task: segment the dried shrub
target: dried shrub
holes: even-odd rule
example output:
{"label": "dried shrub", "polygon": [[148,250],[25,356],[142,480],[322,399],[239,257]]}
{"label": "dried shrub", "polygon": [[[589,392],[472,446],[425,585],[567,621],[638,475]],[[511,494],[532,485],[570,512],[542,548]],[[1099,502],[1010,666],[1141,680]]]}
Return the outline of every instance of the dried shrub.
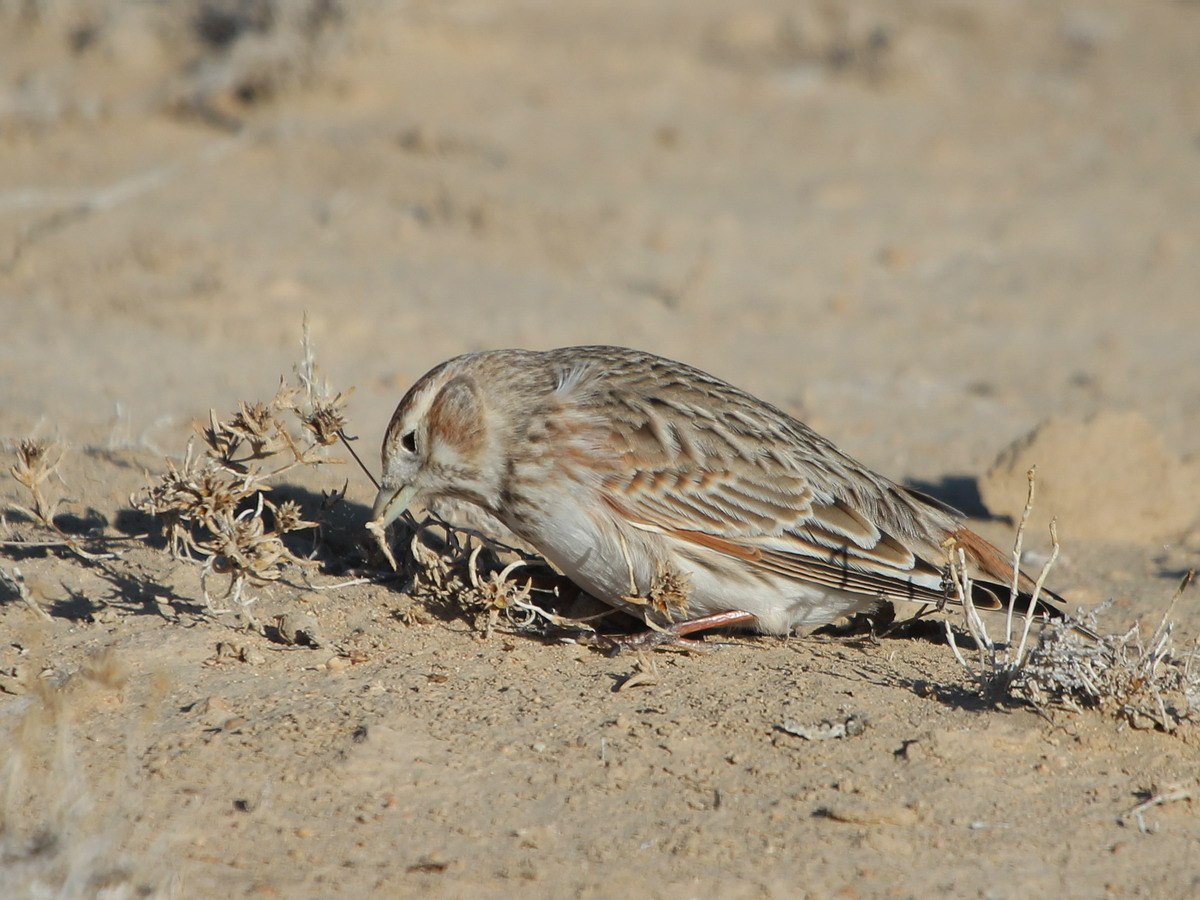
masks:
{"label": "dried shrub", "polygon": [[226,611],[214,605],[206,583],[211,575],[228,576],[228,585],[222,594],[252,620],[243,588],[279,580],[287,566],[314,567],[314,560],[297,556],[285,543],[285,535],[319,526],[295,501],[274,502],[268,497],[273,482],[293,469],[343,463],[322,451],[344,434],[346,395],[332,392],[319,378],[305,324],[303,361],[295,368],[295,385],[283,382],[270,402],[240,403],[237,411],[224,421],[211,412],[208,425],[197,429],[205,450],[197,457],[190,442],[180,465],[167,459],[167,471],[134,502],[135,507],[160,519],[171,553],[177,558],[201,563],[205,601],[214,612]]}
{"label": "dried shrub", "polygon": [[[406,516],[404,538],[407,548],[403,571],[406,593],[425,607],[466,618],[478,630],[489,636],[497,626],[513,632],[544,633],[548,626],[569,625],[586,628],[587,624],[563,618],[552,609],[569,584],[538,557],[467,529],[457,528],[431,513],[419,522]],[[387,556],[395,561],[380,530],[374,530]],[[420,618],[411,612],[406,617],[410,622]]]}
{"label": "dried shrub", "polygon": [[64,451],[62,445],[56,442],[30,438],[19,441],[17,447],[17,461],[10,469],[11,476],[29,491],[33,502],[33,508],[15,507],[20,511],[50,528],[54,527],[52,519],[61,500],[48,501],[41,487],[54,473],[62,459]]}
{"label": "dried shrub", "polygon": [[[1122,720],[1136,728],[1154,728],[1169,733],[1200,718],[1200,668],[1196,667],[1197,647],[1180,654],[1172,645],[1174,599],[1153,632],[1145,639],[1138,624],[1122,634],[1096,634],[1097,609],[1079,618],[1065,617],[1044,629],[1008,688],[1012,696],[1025,700],[1037,709],[1097,709]],[[1176,601],[1193,577],[1189,572],[1176,593]]]}
{"label": "dried shrub", "polygon": [[1035,469],[1028,470],[1028,496],[1016,534],[1013,553],[1014,574],[1002,638],[993,638],[971,599],[971,582],[962,552],[949,548],[948,570],[955,589],[963,599],[964,628],[976,644],[977,657],[973,666],[958,649],[951,622],[946,623],[947,639],[957,659],[971,676],[981,696],[990,703],[1023,703],[1046,714],[1052,709],[1097,709],[1136,727],[1153,727],[1169,733],[1197,720],[1197,707],[1200,702],[1200,672],[1194,664],[1198,651],[1196,647],[1182,654],[1173,647],[1171,613],[1195,573],[1187,574],[1154,632],[1145,640],[1138,624],[1121,634],[1101,633],[1096,622],[1101,608],[1082,615],[1067,614],[1052,620],[1030,641],[1037,602],[1047,577],[1058,556],[1059,546],[1055,523],[1050,523],[1052,550],[1036,581],[1031,602],[1021,615],[1015,615],[1017,590],[1015,570],[1019,567],[1025,525],[1032,510],[1036,487]]}

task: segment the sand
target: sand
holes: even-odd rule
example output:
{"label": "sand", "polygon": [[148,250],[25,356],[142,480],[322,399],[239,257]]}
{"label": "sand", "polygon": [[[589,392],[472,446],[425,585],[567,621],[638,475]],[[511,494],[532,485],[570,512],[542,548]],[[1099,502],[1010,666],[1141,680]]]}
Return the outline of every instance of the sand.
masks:
{"label": "sand", "polygon": [[[130,498],[181,454],[195,423],[269,396],[297,360],[304,312],[326,377],[351,394],[348,423],[370,465],[401,392],[432,364],[467,349],[607,342],[638,346],[709,369],[800,416],[867,464],[964,508],[982,534],[1007,546],[1032,462],[1046,478],[1037,515],[1061,517],[1053,587],[1115,631],[1157,620],[1180,578],[1200,557],[1198,481],[1200,218],[1200,7],[1191,3],[1052,2],[662,3],[245,3],[44,2],[0,5],[0,426],[8,467],[18,438],[59,437],[69,449],[46,491],[62,499],[63,528],[153,536],[121,545],[122,558],[99,566],[59,549],[0,546],[0,568],[18,568],[43,616],[0,587],[0,879],[10,896],[920,896],[1186,896],[1199,890],[1195,737],[1134,728],[1100,712],[1050,715],[982,702],[936,627],[898,637],[712,638],[708,653],[609,657],[582,644],[476,631],[463,619],[420,618],[394,582],[358,584],[334,567],[253,590],[260,622],[288,612],[316,620],[320,647],[284,644],[205,610],[198,567],[174,560]],[[298,477],[295,495],[310,502],[347,482],[345,534],[365,522],[373,488],[350,466]],[[1181,646],[1199,631],[1194,589],[1174,609]],[[815,742],[790,733],[852,718],[866,728]],[[45,538],[23,515],[9,511],[3,540]],[[1039,517],[1025,539],[1035,566],[1050,547]],[[23,487],[1,477],[0,501],[28,504]]]}

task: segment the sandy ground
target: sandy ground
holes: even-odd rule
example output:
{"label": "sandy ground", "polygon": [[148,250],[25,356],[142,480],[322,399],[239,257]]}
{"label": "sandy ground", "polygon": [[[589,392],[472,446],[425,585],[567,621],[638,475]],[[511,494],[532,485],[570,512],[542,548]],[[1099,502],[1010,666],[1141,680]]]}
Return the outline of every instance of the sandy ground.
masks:
{"label": "sandy ground", "polygon": [[[150,526],[128,499],[184,447],[194,421],[270,395],[296,359],[304,310],[327,377],[354,392],[348,418],[370,462],[402,389],[434,363],[470,348],[609,342],[640,346],[711,370],[797,413],[866,463],[960,505],[990,538],[1007,543],[1030,461],[1045,468],[1043,514],[1060,514],[1062,556],[1051,581],[1077,605],[1114,600],[1104,619],[1116,629],[1157,614],[1200,551],[1200,253],[1200,4],[1181,2],[671,2],[224,3],[44,2],[0,4],[0,437],[60,436],[70,448],[50,489],[65,498],[63,526],[132,534]],[[1096,713],[1053,717],[981,703],[936,630],[900,638],[723,639],[707,654],[656,653],[656,683],[617,690],[636,665],[575,644],[475,632],[462,620],[405,624],[411,601],[387,583],[314,590],[295,579],[256,591],[260,619],[301,608],[321,624],[323,648],[287,647],[204,611],[197,568],[172,560],[155,537],[102,567],[61,552],[3,546],[0,567],[19,567],[48,620],[0,591],[0,739],[5,747],[0,870],[6,896],[263,895],[614,896],[1190,896],[1200,892],[1200,822],[1185,799],[1128,816],[1146,798],[1196,790],[1196,739],[1130,728]],[[348,468],[306,481],[311,491],[349,485],[345,521],[361,526],[373,489]],[[869,723],[858,736],[809,743],[777,727],[856,715]],[[1200,631],[1193,592],[1175,610],[1182,636]],[[10,511],[6,541],[42,534]],[[19,484],[3,479],[4,502],[28,502]],[[1040,525],[1029,534],[1035,562],[1048,547]],[[311,576],[318,588],[345,580],[332,570]]]}

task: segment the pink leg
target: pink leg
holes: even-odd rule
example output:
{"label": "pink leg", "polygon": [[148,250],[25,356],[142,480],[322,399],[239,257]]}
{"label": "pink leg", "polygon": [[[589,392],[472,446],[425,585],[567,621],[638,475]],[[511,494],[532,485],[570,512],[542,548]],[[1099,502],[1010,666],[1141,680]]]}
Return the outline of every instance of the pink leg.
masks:
{"label": "pink leg", "polygon": [[679,642],[692,643],[684,640],[686,635],[715,628],[754,623],[756,617],[748,612],[737,610],[732,610],[712,614],[674,624],[661,631],[652,630],[625,637],[609,638],[612,642],[611,655],[616,655],[625,650],[635,650],[648,649],[666,644]]}

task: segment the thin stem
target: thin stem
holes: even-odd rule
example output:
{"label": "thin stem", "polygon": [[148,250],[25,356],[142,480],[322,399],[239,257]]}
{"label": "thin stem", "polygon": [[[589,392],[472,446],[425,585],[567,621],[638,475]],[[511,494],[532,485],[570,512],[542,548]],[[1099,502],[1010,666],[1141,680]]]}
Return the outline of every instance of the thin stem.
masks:
{"label": "thin stem", "polygon": [[1017,529],[1014,543],[1013,558],[1013,574],[1010,589],[1010,595],[1006,619],[1006,642],[1011,643],[1013,612],[1019,593],[1019,584],[1024,532],[1034,504],[1036,479],[1036,466],[1032,466],[1027,471],[1028,486],[1027,491],[1027,499]]}
{"label": "thin stem", "polygon": [[1036,606],[1048,575],[1059,555],[1060,550],[1055,519],[1051,519],[1049,528],[1052,544],[1052,550],[1050,556],[1042,568],[1031,595],[1022,637],[1014,664],[1018,666],[1023,658],[1032,623],[1036,610]]}
{"label": "thin stem", "polygon": [[351,440],[345,433],[343,429],[337,432],[339,438],[356,462],[373,485],[377,491],[380,489],[380,484],[363,462],[356,452],[351,444]]}

